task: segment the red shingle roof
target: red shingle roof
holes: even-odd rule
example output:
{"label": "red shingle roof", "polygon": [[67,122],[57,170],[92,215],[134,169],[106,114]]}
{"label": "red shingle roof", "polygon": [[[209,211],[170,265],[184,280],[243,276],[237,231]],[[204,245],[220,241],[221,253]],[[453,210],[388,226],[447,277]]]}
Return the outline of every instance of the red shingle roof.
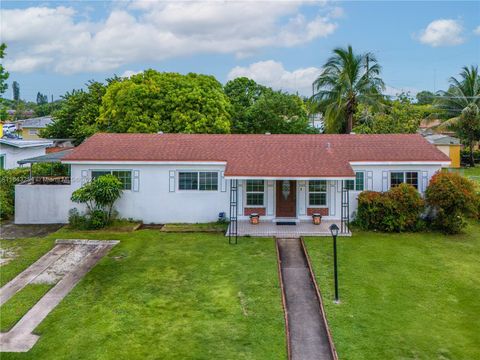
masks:
{"label": "red shingle roof", "polygon": [[223,161],[227,163],[225,176],[302,177],[341,177],[350,176],[354,174],[349,162],[355,161],[416,162],[430,161],[435,162],[450,162],[449,158],[418,134],[359,135],[232,135],[182,134],[121,134],[101,133],[90,137],[62,161],[126,161],[130,162],[145,161],[171,161],[186,162]]}

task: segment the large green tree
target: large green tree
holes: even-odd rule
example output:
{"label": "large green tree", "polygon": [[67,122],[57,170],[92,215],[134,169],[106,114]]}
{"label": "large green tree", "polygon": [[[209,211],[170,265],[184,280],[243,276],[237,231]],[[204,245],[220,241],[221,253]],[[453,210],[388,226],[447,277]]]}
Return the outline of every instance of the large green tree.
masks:
{"label": "large green tree", "polygon": [[313,83],[316,92],[314,98],[318,103],[320,109],[324,114],[325,123],[327,132],[332,133],[350,133],[354,125],[354,116],[359,103],[369,104],[374,106],[378,104],[382,97],[381,93],[384,88],[384,84],[380,76],[381,68],[376,59],[371,53],[355,54],[351,46],[345,48],[338,48],[334,49],[333,54],[322,67],[323,71]]}
{"label": "large green tree", "polygon": [[[74,90],[65,94],[62,98],[63,100],[59,103],[60,108],[52,113],[54,120],[40,135],[47,138],[74,138],[79,143],[99,130],[97,122],[99,115],[102,98],[106,92],[107,85],[94,81],[90,81],[87,85],[87,90]],[[116,79],[108,79],[107,82],[111,82],[116,81]]]}
{"label": "large green tree", "polygon": [[172,133],[230,133],[230,104],[224,92],[221,84],[212,76],[201,75],[192,73],[185,75],[174,73],[161,73],[154,70],[148,70],[129,78],[110,84],[103,98],[98,125],[101,130],[112,132],[156,132],[160,131]]}
{"label": "large green tree", "polygon": [[258,134],[269,133],[275,134],[314,133],[318,132],[311,126],[308,116],[307,109],[304,102],[298,95],[288,94],[278,91],[272,91],[264,94],[247,109],[245,116],[246,122],[244,125],[249,129],[248,133],[256,133]]}
{"label": "large green tree", "polygon": [[[0,64],[0,95],[4,94],[8,87],[8,85],[6,82],[9,76],[9,74],[5,69],[1,61]],[[0,48],[0,59],[3,59],[5,55],[6,45],[5,43],[1,43]]]}
{"label": "large green tree", "polygon": [[239,77],[226,83],[224,90],[232,105],[232,133],[251,133],[252,130],[250,122],[247,116],[247,112],[250,107],[254,105],[257,100],[264,94],[273,92],[270,88],[257,84],[254,80],[244,77]]}
{"label": "large green tree", "polygon": [[480,138],[477,132],[478,110],[480,107],[480,76],[477,65],[468,67],[463,67],[460,73],[460,80],[452,76],[449,80],[450,85],[448,91],[440,91],[435,105],[446,114],[449,119],[441,124],[440,129],[453,129],[457,134],[470,148],[470,165],[474,167],[473,150],[474,145]]}

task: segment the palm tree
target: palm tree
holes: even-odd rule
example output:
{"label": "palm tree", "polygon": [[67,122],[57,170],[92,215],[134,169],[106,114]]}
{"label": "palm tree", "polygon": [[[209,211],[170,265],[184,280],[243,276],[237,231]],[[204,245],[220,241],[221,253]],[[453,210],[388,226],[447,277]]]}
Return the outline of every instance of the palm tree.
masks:
{"label": "palm tree", "polygon": [[[473,148],[475,141],[478,141],[478,133],[472,128],[465,125],[468,119],[478,119],[478,110],[480,107],[480,76],[477,65],[476,66],[463,67],[460,73],[460,81],[454,77],[449,78],[450,88],[446,91],[438,91],[439,96],[436,101],[436,105],[439,109],[443,110],[448,117],[437,129],[452,129],[467,143],[470,149],[470,165],[474,167]],[[476,115],[473,114],[477,111]]]}
{"label": "palm tree", "polygon": [[382,97],[381,92],[384,88],[384,84],[380,76],[381,68],[374,55],[370,53],[360,54],[355,54],[349,45],[347,49],[341,48],[337,48],[333,50],[334,55],[328,59],[323,67],[323,71],[314,82],[313,85],[316,92],[313,97],[317,102],[320,108],[324,109],[324,116],[326,124],[326,131],[332,133],[351,133],[354,123],[354,116],[358,103],[377,104]]}

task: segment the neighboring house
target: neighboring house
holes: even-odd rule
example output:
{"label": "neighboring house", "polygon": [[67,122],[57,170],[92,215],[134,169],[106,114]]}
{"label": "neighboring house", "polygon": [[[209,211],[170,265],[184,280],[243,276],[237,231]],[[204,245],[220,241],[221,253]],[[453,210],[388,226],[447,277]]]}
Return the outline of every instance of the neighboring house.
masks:
{"label": "neighboring house", "polygon": [[20,125],[21,123],[22,135],[23,139],[28,140],[33,140],[42,139],[39,135],[40,131],[46,128],[46,126],[52,123],[53,121],[52,117],[48,116],[43,116],[45,117],[40,117],[27,119],[23,120],[19,120]]}
{"label": "neighboring house", "polygon": [[364,190],[386,191],[391,187],[404,182],[411,184],[423,193],[433,175],[442,168],[450,165],[450,159],[419,134],[382,135],[239,135],[175,134],[95,134],[60,160],[71,167],[71,182],[67,185],[37,185],[35,179],[16,187],[15,222],[20,224],[37,223],[67,223],[69,209],[79,206],[70,201],[71,193],[92,179],[105,174],[113,174],[121,180],[125,191],[115,206],[121,217],[141,220],[146,223],[190,223],[216,221],[220,212],[246,221],[251,213],[259,213],[262,221],[295,221],[310,220],[313,213],[321,213],[325,219],[339,219],[343,222],[354,215],[357,205],[357,195]]}
{"label": "neighboring house", "polygon": [[437,147],[441,151],[449,157],[451,161],[451,166],[449,167],[456,168],[460,168],[460,160],[461,156],[460,152],[461,148],[460,139],[452,137],[448,135],[440,134],[432,134],[430,135],[426,135],[425,139]]}
{"label": "neighboring house", "polygon": [[46,148],[52,145],[52,141],[38,140],[28,140],[6,139],[0,139],[0,169],[9,169],[18,167],[18,161],[28,158],[43,155],[46,153]]}

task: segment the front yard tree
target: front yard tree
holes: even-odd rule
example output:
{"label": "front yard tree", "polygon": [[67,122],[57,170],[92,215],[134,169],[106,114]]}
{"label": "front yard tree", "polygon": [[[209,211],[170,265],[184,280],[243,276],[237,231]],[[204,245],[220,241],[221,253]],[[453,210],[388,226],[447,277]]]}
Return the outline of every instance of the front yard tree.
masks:
{"label": "front yard tree", "polygon": [[113,132],[135,132],[152,133],[160,131],[171,133],[230,133],[230,118],[231,106],[221,84],[212,76],[190,73],[186,75],[175,73],[161,73],[154,70],[146,70],[146,71],[110,85],[103,99],[99,119],[99,128],[104,131]]}
{"label": "front yard tree", "polygon": [[380,78],[381,68],[376,59],[371,53],[355,54],[351,46],[347,48],[335,48],[333,57],[332,55],[323,66],[323,70],[319,77],[314,81],[313,85],[316,92],[313,97],[318,103],[320,108],[324,113],[324,117],[326,124],[326,132],[331,133],[350,133],[354,126],[354,116],[359,103],[375,105],[382,99],[381,93],[384,88],[383,80]]}
{"label": "front yard tree", "polygon": [[469,160],[470,166],[475,167],[474,152],[474,146],[476,142],[480,141],[480,114],[479,107],[475,103],[471,103],[463,110],[456,123],[454,127],[457,133],[465,142],[469,148]]}

